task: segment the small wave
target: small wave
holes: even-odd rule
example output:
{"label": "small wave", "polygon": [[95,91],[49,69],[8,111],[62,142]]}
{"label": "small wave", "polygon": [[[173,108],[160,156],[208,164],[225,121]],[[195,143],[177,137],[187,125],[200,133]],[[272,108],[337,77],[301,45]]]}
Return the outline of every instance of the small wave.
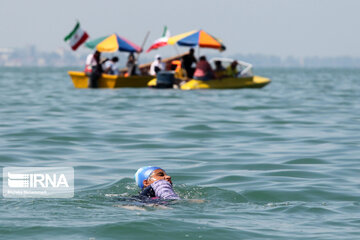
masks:
{"label": "small wave", "polygon": [[182,128],[185,130],[189,130],[204,131],[214,130],[213,128],[207,125],[203,124],[195,124],[197,125],[192,125],[184,127]]}
{"label": "small wave", "polygon": [[330,162],[321,159],[313,158],[301,158],[297,159],[291,160],[285,162],[284,164],[327,164]]}

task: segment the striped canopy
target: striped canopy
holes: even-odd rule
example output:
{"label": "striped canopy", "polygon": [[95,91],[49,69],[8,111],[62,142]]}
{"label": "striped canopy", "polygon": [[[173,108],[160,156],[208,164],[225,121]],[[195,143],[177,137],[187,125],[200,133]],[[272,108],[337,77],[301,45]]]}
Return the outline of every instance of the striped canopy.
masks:
{"label": "striped canopy", "polygon": [[89,41],[84,45],[87,47],[92,49],[96,48],[99,52],[114,52],[118,51],[131,52],[140,52],[142,51],[141,47],[140,47],[126,39],[116,34],[111,34],[113,35],[98,38],[91,41]]}
{"label": "striped canopy", "polygon": [[227,48],[221,43],[223,42],[219,39],[214,37],[206,32],[202,30],[196,30],[192,31],[177,35],[169,38],[167,43],[172,45],[176,43],[177,44],[181,46],[187,46],[191,47],[198,46],[204,48],[211,48],[218,49],[221,51],[225,50]]}

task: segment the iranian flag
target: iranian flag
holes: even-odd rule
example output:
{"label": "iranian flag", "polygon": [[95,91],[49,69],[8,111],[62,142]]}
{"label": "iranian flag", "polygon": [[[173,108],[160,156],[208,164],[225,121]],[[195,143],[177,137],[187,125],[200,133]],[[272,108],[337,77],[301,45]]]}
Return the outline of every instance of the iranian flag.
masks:
{"label": "iranian flag", "polygon": [[168,44],[167,42],[170,37],[170,32],[167,28],[167,26],[165,26],[164,29],[162,36],[162,37],[156,40],[155,41],[149,48],[146,52],[150,52],[151,50],[156,49],[160,47],[165,46]]}
{"label": "iranian flag", "polygon": [[66,41],[70,40],[69,43],[71,47],[74,51],[82,44],[86,41],[89,36],[88,36],[87,32],[83,31],[80,27],[80,23],[78,21],[75,27],[64,39],[64,41]]}

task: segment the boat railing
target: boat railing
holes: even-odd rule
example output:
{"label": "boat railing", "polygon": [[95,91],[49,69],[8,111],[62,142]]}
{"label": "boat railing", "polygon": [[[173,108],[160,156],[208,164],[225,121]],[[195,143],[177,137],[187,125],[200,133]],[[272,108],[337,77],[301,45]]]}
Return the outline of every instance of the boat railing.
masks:
{"label": "boat railing", "polygon": [[244,68],[241,71],[240,76],[253,76],[252,66],[253,68],[252,64],[246,62],[240,61],[238,61],[238,64],[242,67]]}

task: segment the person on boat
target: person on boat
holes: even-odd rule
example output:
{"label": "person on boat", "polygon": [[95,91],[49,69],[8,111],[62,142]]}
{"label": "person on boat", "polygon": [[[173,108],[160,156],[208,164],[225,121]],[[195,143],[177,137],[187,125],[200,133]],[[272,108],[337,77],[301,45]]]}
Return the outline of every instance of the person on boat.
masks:
{"label": "person on boat", "polygon": [[215,62],[215,76],[217,79],[221,79],[222,77],[226,76],[226,69],[222,66],[222,62],[218,60],[216,61]]}
{"label": "person on boat", "polygon": [[98,81],[101,76],[102,72],[103,72],[102,65],[100,61],[100,53],[99,51],[95,51],[91,59],[90,57],[89,61],[91,68],[91,72],[89,78],[89,88],[97,88],[98,86]]}
{"label": "person on boat", "polygon": [[165,70],[165,65],[162,61],[162,59],[160,55],[156,55],[155,58],[155,59],[151,65],[150,68],[149,74],[153,76],[156,76],[159,71]]}
{"label": "person on boat", "polygon": [[159,167],[150,166],[146,166],[138,169],[134,177],[136,183],[141,190],[139,197],[146,200],[149,199],[156,199],[175,200],[179,200],[180,198],[174,191],[172,185],[171,176],[167,175],[167,173],[163,169]]}
{"label": "person on boat", "polygon": [[100,52],[96,51],[94,53],[90,53],[87,57],[86,60],[85,67],[84,71],[86,75],[90,76],[90,75],[92,71],[92,67],[96,65],[95,55],[99,54],[99,60],[100,58]]}
{"label": "person on boat", "polygon": [[107,74],[114,75],[119,75],[119,72],[117,64],[119,60],[119,58],[115,56],[111,60],[107,60],[107,61],[103,63],[103,72]]}
{"label": "person on boat", "polygon": [[205,56],[201,56],[196,66],[196,68],[194,74],[194,79],[206,81],[211,79],[215,77],[214,72],[210,65]]}
{"label": "person on boat", "polygon": [[188,78],[186,69],[184,67],[184,57],[179,60],[174,60],[170,63],[174,66],[172,70],[174,70],[174,74],[175,78],[184,80]]}
{"label": "person on boat", "polygon": [[230,76],[231,77],[237,77],[239,75],[239,71],[237,69],[238,62],[235,59],[226,69],[226,75]]}
{"label": "person on boat", "polygon": [[174,73],[174,88],[178,88],[189,80],[188,76],[187,78],[187,73],[183,66],[183,63],[184,61],[182,57],[180,60],[175,60],[171,61],[171,65],[172,65],[171,69]]}
{"label": "person on boat", "polygon": [[127,76],[130,76],[137,75],[137,65],[135,57],[133,53],[130,53],[128,57],[128,60],[126,64],[127,70]]}
{"label": "person on boat", "polygon": [[187,73],[187,76],[192,79],[195,69],[192,65],[197,63],[197,60],[194,55],[194,50],[195,49],[191,48],[188,54],[183,57],[183,66]]}

